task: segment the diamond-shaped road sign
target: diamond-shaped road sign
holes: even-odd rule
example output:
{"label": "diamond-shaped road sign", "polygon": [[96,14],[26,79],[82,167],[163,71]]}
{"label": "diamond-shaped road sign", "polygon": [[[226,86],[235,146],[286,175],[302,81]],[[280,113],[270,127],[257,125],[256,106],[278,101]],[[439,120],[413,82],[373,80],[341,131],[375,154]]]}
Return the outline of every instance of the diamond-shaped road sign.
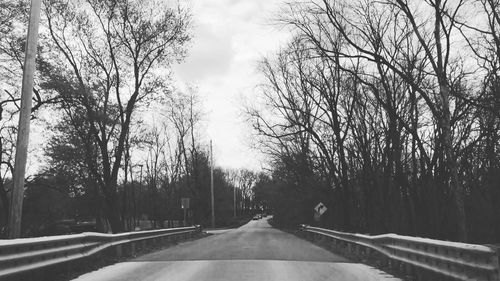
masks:
{"label": "diamond-shaped road sign", "polygon": [[320,215],[321,215],[325,212],[327,211],[327,207],[321,202],[313,209]]}

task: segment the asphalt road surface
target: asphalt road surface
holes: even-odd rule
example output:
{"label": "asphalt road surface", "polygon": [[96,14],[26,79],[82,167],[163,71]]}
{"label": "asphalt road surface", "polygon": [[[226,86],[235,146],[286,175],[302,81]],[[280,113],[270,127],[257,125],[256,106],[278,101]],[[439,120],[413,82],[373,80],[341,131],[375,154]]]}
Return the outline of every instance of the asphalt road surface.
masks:
{"label": "asphalt road surface", "polygon": [[309,280],[341,280],[352,281],[399,280],[383,272],[363,264],[353,263],[343,257],[332,253],[307,241],[285,232],[272,228],[265,218],[260,220],[254,220],[239,228],[225,231],[212,231],[213,235],[200,239],[179,244],[170,248],[142,256],[133,260],[105,267],[96,271],[82,275],[75,280],[81,281],[116,280],[143,280],[194,281],[202,280],[213,281],[236,280],[240,281],[253,280],[263,281],[268,280],[304,281]]}

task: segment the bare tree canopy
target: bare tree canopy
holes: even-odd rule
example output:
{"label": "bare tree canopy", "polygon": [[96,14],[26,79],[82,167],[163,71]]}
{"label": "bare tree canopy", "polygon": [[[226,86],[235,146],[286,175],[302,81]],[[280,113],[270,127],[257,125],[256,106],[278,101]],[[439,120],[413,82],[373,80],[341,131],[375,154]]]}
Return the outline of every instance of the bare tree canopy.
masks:
{"label": "bare tree canopy", "polygon": [[159,73],[167,72],[170,64],[183,57],[185,44],[189,39],[190,14],[178,7],[169,7],[158,1],[86,1],[82,2],[66,1],[45,1],[45,10],[50,43],[58,51],[51,55],[53,60],[60,62],[50,69],[54,76],[47,86],[52,88],[62,96],[64,101],[61,105],[70,122],[85,143],[85,149],[88,153],[87,162],[88,169],[104,197],[106,214],[114,232],[122,231],[117,204],[117,181],[133,114],[143,101],[162,90],[161,85],[166,78]]}
{"label": "bare tree canopy", "polygon": [[[497,235],[499,230],[487,227],[498,223],[498,215],[480,227],[473,223],[482,212],[492,212],[500,197],[492,182],[498,183],[498,177],[492,175],[498,171],[499,127],[498,93],[496,86],[498,51],[496,41],[498,4],[493,1],[334,1],[293,2],[284,6],[279,22],[294,33],[294,40],[279,53],[262,61],[261,69],[266,81],[260,91],[266,106],[247,109],[247,114],[261,140],[263,149],[274,158],[272,167],[279,181],[299,189],[301,205],[309,211],[318,200],[326,195],[333,211],[323,223],[342,229],[374,233],[394,232],[466,241]],[[480,168],[470,170],[474,163],[481,163]],[[303,220],[313,218],[306,214]],[[482,162],[484,156],[491,161]]]}

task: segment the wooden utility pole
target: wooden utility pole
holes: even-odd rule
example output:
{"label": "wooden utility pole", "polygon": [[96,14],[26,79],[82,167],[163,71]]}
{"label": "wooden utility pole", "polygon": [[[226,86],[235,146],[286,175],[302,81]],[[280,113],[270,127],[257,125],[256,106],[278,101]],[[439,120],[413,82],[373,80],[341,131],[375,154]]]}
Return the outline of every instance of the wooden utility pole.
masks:
{"label": "wooden utility pole", "polygon": [[210,140],[210,170],[211,190],[211,222],[212,228],[215,228],[215,215],[214,196],[214,190],[213,171],[213,157],[212,140]]}
{"label": "wooden utility pole", "polygon": [[[139,206],[141,206],[141,200],[142,186],[143,170],[143,164],[139,164],[140,170],[140,177],[139,194]],[[143,214],[139,214],[139,224],[140,226],[141,215]]]}
{"label": "wooden utility pole", "polygon": [[137,225],[137,205],[136,188],[134,183],[133,172],[133,167],[134,166],[130,165],[130,169],[131,185],[132,189],[133,207],[133,226],[132,231],[135,230],[135,229]]}
{"label": "wooden utility pole", "polygon": [[235,219],[237,214],[236,213],[236,186],[233,186],[233,216]]}
{"label": "wooden utility pole", "polygon": [[40,18],[41,0],[32,0],[31,4],[25,56],[22,85],[20,114],[19,118],[14,171],[13,180],[13,188],[11,196],[11,203],[9,213],[9,238],[19,238],[21,231],[22,208],[24,193],[24,182],[29,140],[30,122],[32,102],[32,95],[35,67],[36,69],[35,59],[37,52],[37,48],[38,30]]}

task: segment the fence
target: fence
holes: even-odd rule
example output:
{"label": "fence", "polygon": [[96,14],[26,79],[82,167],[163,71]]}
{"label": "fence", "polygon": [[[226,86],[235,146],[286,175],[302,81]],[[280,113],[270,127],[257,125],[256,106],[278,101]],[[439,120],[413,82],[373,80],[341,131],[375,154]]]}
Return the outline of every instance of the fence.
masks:
{"label": "fence", "polygon": [[88,233],[47,237],[14,239],[15,240],[0,240],[0,279],[15,274],[22,273],[87,257],[108,249],[113,249],[116,256],[120,257],[125,250],[133,254],[135,252],[136,244],[141,243],[143,248],[146,242],[154,240],[159,241],[168,240],[174,238],[184,238],[195,234],[201,232],[201,226],[193,226],[191,227],[175,228],[114,234]]}
{"label": "fence", "polygon": [[342,246],[347,247],[348,251],[361,256],[368,256],[374,252],[381,254],[390,260],[410,270],[414,268],[429,271],[438,275],[459,280],[500,280],[498,254],[494,249],[486,246],[436,240],[423,238],[404,236],[393,234],[388,234],[373,236],[358,234],[347,233],[304,225],[301,225],[301,230],[316,236],[316,238],[323,239],[328,239],[336,246]]}

